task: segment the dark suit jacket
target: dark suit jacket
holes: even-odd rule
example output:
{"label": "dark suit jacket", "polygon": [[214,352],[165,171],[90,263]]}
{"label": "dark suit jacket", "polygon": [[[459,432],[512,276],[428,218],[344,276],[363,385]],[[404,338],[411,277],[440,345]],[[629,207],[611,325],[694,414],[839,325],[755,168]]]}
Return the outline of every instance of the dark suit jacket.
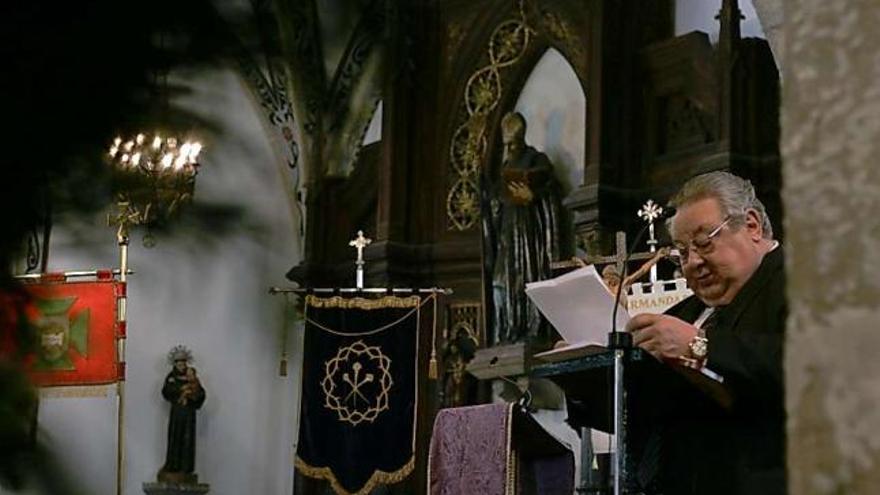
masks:
{"label": "dark suit jacket", "polygon": [[[786,315],[784,259],[782,249],[778,247],[764,257],[761,265],[728,306],[720,308],[714,327],[707,331],[709,346],[707,367],[724,378],[724,384],[733,396],[732,406],[726,410],[700,397],[695,389],[675,399],[677,407],[659,426],[662,433],[659,482],[663,495],[785,495],[785,420],[782,351]],[[673,307],[666,313],[693,323],[706,307],[700,300],[692,296]]]}

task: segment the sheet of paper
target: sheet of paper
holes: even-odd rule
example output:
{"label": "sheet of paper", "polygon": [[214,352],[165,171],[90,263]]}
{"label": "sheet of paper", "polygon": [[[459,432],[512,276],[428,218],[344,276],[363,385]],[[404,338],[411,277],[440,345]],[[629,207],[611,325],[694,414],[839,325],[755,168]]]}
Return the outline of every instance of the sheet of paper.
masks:
{"label": "sheet of paper", "polygon": [[[563,338],[571,344],[590,344],[607,345],[607,335],[611,329],[611,321],[614,299],[607,289],[593,266],[587,266],[552,279],[527,284],[525,291],[527,295]],[[629,317],[624,307],[620,306],[617,309],[617,330],[624,330]]]}

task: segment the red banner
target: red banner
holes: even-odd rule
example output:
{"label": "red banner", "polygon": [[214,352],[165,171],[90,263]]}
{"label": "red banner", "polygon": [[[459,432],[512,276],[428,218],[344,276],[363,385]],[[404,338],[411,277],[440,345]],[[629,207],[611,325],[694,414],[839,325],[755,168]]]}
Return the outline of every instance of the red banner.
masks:
{"label": "red banner", "polygon": [[117,323],[117,297],[124,292],[124,283],[108,280],[84,282],[54,282],[24,283],[23,288],[28,298],[6,297],[4,303],[11,319],[7,321],[7,328],[15,328],[20,338],[11,340],[8,334],[2,343],[7,357],[24,338],[31,343],[32,352],[23,357],[22,364],[36,386],[89,385],[109,384],[117,381],[118,369],[116,355]]}

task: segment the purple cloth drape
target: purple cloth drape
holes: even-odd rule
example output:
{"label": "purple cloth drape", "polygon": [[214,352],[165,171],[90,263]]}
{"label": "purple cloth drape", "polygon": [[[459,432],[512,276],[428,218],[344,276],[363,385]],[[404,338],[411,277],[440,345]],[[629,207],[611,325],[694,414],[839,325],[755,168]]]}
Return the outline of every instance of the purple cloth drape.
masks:
{"label": "purple cloth drape", "polygon": [[[436,418],[431,442],[429,466],[429,495],[502,495],[506,494],[529,495],[533,493],[543,495],[572,495],[574,487],[574,465],[572,452],[554,440],[529,417],[518,418],[534,424],[533,428],[546,436],[543,442],[525,442],[530,450],[517,455],[519,468],[515,476],[508,477],[508,462],[517,450],[518,438],[509,439],[513,426],[513,414],[521,414],[510,404],[493,404],[440,410]],[[533,446],[553,444],[553,448],[543,452],[537,452]]]}
{"label": "purple cloth drape", "polygon": [[434,495],[500,495],[505,493],[505,482],[507,455],[507,440],[509,407],[503,403],[441,410],[436,417],[431,443],[429,494]]}

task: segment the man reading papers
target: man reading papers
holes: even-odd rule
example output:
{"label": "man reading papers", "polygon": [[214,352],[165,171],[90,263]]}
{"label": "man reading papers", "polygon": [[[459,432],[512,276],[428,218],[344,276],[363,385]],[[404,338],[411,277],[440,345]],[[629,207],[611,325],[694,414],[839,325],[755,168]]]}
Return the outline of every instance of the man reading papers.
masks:
{"label": "man reading papers", "polygon": [[[787,309],[784,295],[785,281],[782,249],[774,238],[767,214],[750,183],[726,172],[714,172],[692,178],[669,202],[678,210],[668,223],[672,240],[679,253],[682,271],[694,294],[663,314],[636,314],[627,324],[636,345],[672,366],[685,365],[718,377],[734,398],[729,409],[691,408],[686,400],[661,424],[653,425],[655,439],[659,439],[659,463],[648,493],[704,495],[777,495],[786,493],[784,451],[784,419],[782,360],[783,333]],[[652,466],[637,466],[642,471]]]}

